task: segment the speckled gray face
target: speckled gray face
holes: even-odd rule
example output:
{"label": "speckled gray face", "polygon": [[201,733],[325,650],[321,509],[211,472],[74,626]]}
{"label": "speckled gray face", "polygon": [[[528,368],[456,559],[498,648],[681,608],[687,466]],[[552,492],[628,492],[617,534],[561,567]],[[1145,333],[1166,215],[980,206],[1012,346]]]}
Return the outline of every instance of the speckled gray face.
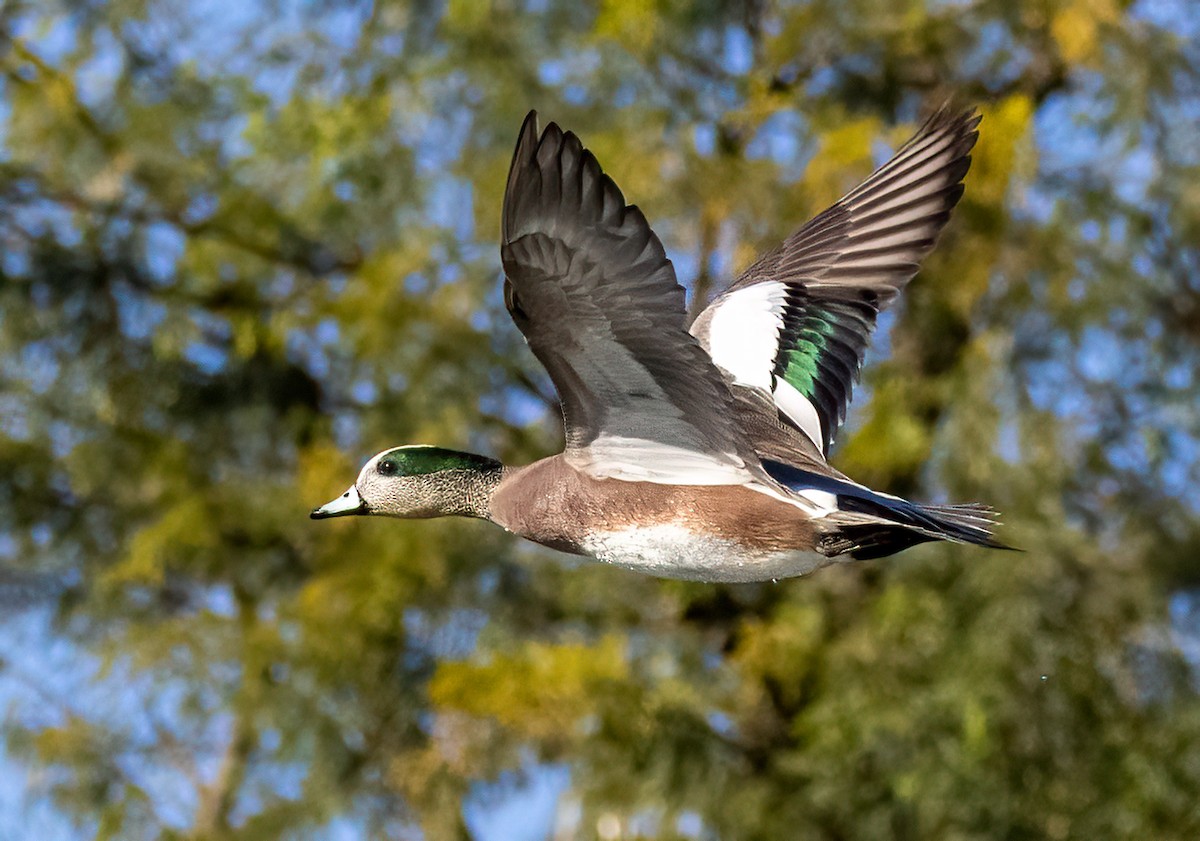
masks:
{"label": "speckled gray face", "polygon": [[498,481],[501,469],[499,462],[481,456],[428,446],[406,446],[381,452],[368,461],[361,471],[355,485],[340,497],[313,511],[310,516],[315,519],[356,514],[378,515],[405,518],[424,518],[450,515],[485,516],[491,490]]}

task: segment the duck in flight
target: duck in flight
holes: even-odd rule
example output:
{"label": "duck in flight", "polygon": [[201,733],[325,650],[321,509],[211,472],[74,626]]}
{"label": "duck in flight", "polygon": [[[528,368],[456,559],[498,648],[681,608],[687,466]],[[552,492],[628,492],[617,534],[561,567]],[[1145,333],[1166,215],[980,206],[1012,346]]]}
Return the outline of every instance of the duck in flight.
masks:
{"label": "duck in flight", "polygon": [[991,534],[996,514],[983,505],[924,505],[868,489],[829,466],[826,456],[847,407],[878,314],[914,276],[962,194],[980,117],[943,108],[864,182],[757,261],[688,325],[683,291],[658,237],[576,136],[551,122],[539,135],[535,111],[523,121],[502,203],[502,255],[505,305],[558,391],[565,427],[565,452],[517,468],[487,457],[419,444],[388,449],[370,459],[347,492],[311,513],[314,520],[354,514],[417,518],[457,515],[488,519],[509,531],[549,547],[662,577],[715,582],[751,582],[802,575],[831,563],[886,556],[923,542],[942,540],[1005,549]]}

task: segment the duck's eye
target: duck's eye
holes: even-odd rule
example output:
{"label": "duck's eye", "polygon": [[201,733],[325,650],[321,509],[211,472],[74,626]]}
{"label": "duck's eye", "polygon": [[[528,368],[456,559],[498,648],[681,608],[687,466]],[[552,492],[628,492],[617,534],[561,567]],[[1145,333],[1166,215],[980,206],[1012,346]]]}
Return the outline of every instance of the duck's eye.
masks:
{"label": "duck's eye", "polygon": [[395,462],[391,460],[385,460],[378,463],[377,470],[380,475],[387,476],[395,475],[397,471],[397,466]]}

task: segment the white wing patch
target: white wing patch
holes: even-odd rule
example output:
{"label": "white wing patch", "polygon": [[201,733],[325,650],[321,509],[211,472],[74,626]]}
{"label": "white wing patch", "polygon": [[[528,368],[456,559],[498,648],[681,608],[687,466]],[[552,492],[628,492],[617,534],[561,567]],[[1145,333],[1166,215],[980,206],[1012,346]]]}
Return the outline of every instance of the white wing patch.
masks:
{"label": "white wing patch", "polygon": [[821,512],[821,516],[838,511],[837,498],[835,494],[831,492],[813,489],[801,489],[795,492],[800,496],[806,499],[818,507]]}
{"label": "white wing patch", "polygon": [[[832,207],[796,231],[783,245],[757,262],[734,283],[734,290],[719,296],[697,316],[691,330],[719,366],[742,385],[770,390],[778,409],[824,451],[823,442],[835,432],[842,418],[878,311],[889,305],[917,271],[962,193],[961,181],[968,169],[980,119],[971,111],[957,113],[944,109],[936,114],[887,162]],[[828,367],[808,372],[820,382],[823,407],[818,413],[813,397],[773,376],[785,317],[791,321],[788,293],[792,286],[806,302],[858,302],[859,317],[843,319],[827,311],[840,358],[853,370],[843,371]],[[819,308],[809,315],[822,317]]]}
{"label": "white wing patch", "polygon": [[726,295],[714,305],[712,317],[708,325],[707,349],[713,361],[731,375],[736,382],[769,390],[778,349],[787,292],[786,285],[778,282],[764,282],[749,286]]}
{"label": "white wing patch", "polygon": [[708,453],[682,446],[676,446],[642,438],[602,435],[580,450],[568,450],[565,455],[569,463],[595,478],[610,478],[629,481],[684,485],[745,485],[753,482],[753,476],[739,457],[731,453]]}
{"label": "white wing patch", "polygon": [[777,408],[802,430],[823,454],[821,422],[815,407],[809,400],[790,384],[781,378],[777,378],[772,394]]}
{"label": "white wing patch", "polygon": [[710,306],[711,318],[698,320],[692,327],[693,334],[698,334],[714,362],[731,376],[736,383],[770,391],[778,408],[794,423],[823,451],[821,425],[815,406],[792,386],[774,375],[787,298],[787,287],[783,282],[765,281],[748,286],[722,296]]}

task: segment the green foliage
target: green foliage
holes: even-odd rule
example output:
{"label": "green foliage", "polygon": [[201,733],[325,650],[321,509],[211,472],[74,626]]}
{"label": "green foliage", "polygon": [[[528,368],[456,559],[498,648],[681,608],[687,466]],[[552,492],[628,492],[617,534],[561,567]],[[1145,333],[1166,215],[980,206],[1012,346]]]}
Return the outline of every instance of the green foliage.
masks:
{"label": "green foliage", "polygon": [[[1119,2],[639,2],[257,3],[226,14],[170,0],[50,1],[3,9],[0,190],[0,583],[19,573],[61,578],[53,631],[92,658],[85,684],[142,698],[132,720],[103,714],[48,686],[45,715],[5,718],[6,750],[43,774],[32,792],[97,837],[282,838],[318,836],[340,818],[370,837],[466,837],[463,803],[484,783],[543,760],[569,768],[565,837],[842,838],[1193,838],[1200,829],[1200,706],[1166,609],[1171,594],[1200,583],[1196,379],[1200,364],[1200,168],[1194,150],[1200,51],[1183,11]],[[893,493],[988,501],[1007,513],[1004,534],[1023,554],[936,545],[774,586],[720,587],[657,581],[519,545],[483,522],[309,522],[306,511],[344,489],[366,455],[403,442],[436,443],[522,463],[554,451],[562,437],[553,394],[502,307],[497,241],[501,192],[516,130],[529,107],[577,131],[660,234],[697,302],[864,175],[948,95],[979,103],[984,117],[964,200],[936,250],[885,325],[887,353],[869,367],[833,461],[857,479]]]}

